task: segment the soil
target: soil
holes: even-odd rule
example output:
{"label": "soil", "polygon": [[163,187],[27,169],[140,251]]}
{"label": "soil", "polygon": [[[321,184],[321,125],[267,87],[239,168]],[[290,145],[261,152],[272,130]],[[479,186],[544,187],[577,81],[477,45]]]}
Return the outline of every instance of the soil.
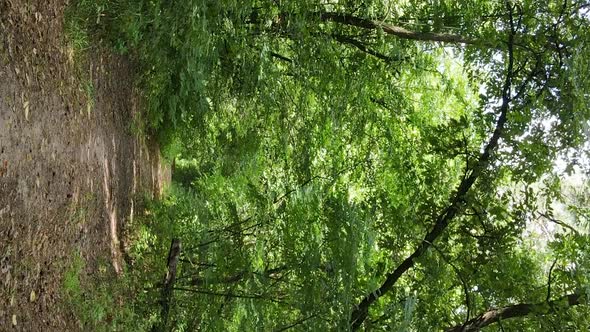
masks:
{"label": "soil", "polygon": [[64,34],[64,10],[68,1],[55,0],[21,1],[17,0],[0,0],[0,331],[75,331],[81,329],[72,312],[64,304],[63,277],[77,254],[86,262],[85,274],[93,275],[105,260],[114,278],[122,271],[124,249],[123,228],[139,211],[138,205],[144,195],[157,196],[170,179],[170,171],[161,163],[158,145],[132,132],[133,124],[141,112],[140,99],[134,87],[134,68],[128,60],[96,47],[89,50],[85,61],[78,58]]}

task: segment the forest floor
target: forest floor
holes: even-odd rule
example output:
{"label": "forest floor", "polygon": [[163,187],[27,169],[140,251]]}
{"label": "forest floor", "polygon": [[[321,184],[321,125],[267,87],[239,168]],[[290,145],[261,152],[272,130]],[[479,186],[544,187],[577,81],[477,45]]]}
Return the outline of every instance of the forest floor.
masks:
{"label": "forest floor", "polygon": [[140,111],[138,94],[133,87],[134,69],[127,60],[100,49],[90,49],[85,59],[78,59],[64,32],[64,11],[68,2],[61,0],[0,0],[0,330],[31,331],[63,331],[80,330],[79,324],[64,299],[64,274],[76,258],[84,261],[83,273],[93,275],[100,269],[114,276],[122,269],[125,246],[124,227],[138,213],[141,197],[158,195],[170,178],[170,171],[161,162],[157,145],[134,133],[132,128]]}

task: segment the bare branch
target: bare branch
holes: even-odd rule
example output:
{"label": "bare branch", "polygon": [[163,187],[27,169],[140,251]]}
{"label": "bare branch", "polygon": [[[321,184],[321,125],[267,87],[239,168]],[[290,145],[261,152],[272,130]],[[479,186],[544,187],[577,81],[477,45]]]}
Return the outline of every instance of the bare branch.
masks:
{"label": "bare branch", "polygon": [[275,52],[270,52],[269,54],[273,57],[277,59],[281,60],[285,62],[292,63],[293,61],[292,59]]}
{"label": "bare branch", "polygon": [[289,304],[283,301],[261,295],[256,295],[238,294],[230,292],[225,293],[209,291],[197,289],[181,287],[174,287],[173,289],[175,290],[195,293],[200,294],[213,296],[217,296],[229,298],[255,299],[260,300],[266,300],[277,303],[284,304]]}

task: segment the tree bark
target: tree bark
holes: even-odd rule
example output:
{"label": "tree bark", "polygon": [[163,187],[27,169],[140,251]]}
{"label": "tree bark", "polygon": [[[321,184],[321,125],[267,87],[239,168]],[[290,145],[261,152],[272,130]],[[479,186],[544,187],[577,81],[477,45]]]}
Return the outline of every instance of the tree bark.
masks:
{"label": "tree bark", "polygon": [[559,309],[563,309],[580,304],[581,294],[569,294],[557,300],[532,304],[518,304],[497,309],[492,309],[485,312],[461,325],[451,327],[445,330],[447,332],[463,332],[478,331],[482,328],[502,320],[527,316],[533,314],[542,315],[552,313]]}

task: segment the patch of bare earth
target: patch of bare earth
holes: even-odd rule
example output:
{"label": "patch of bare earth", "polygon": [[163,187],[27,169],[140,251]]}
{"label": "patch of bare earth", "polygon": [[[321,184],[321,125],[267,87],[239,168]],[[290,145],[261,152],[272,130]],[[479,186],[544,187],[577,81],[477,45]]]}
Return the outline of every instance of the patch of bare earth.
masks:
{"label": "patch of bare earth", "polygon": [[[63,31],[65,1],[34,1],[0,0],[0,330],[29,331],[73,331],[81,329],[70,311],[64,304],[63,277],[75,254],[79,253],[87,263],[86,273],[95,274],[101,260],[108,262],[114,277],[123,265],[121,240],[122,229],[137,211],[137,199],[146,193],[157,194],[169,179],[169,172],[161,165],[157,146],[141,141],[130,131],[132,120],[139,112],[137,98],[132,87],[134,69],[125,59],[100,51],[92,51],[82,70],[74,61]],[[93,82],[94,96],[88,95],[88,78]]]}

